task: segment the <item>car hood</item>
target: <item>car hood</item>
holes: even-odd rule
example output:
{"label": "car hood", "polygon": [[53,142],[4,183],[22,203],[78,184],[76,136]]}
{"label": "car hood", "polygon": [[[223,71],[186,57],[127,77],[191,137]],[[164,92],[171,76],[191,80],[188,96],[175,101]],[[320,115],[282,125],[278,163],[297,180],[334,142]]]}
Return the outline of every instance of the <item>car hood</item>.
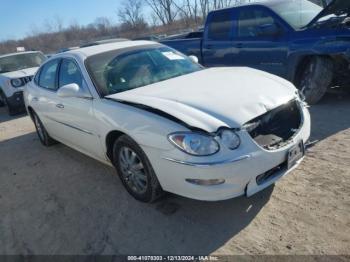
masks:
{"label": "car hood", "polygon": [[33,76],[36,72],[38,69],[38,67],[34,67],[34,68],[21,69],[21,70],[0,74],[2,76],[13,79],[14,78],[19,78],[29,76]]}
{"label": "car hood", "polygon": [[215,132],[221,127],[240,128],[249,121],[297,97],[297,93],[295,87],[287,81],[276,76],[257,70],[246,68],[211,68],[150,85],[132,90],[108,96],[106,98],[128,103],[145,106],[167,114],[185,123],[189,126],[201,129],[210,132]]}
{"label": "car hood", "polygon": [[350,1],[348,0],[334,0],[324,8],[309,24],[308,26],[310,26],[314,25],[317,21],[323,17],[334,14],[339,14],[337,15],[345,14],[350,12]]}

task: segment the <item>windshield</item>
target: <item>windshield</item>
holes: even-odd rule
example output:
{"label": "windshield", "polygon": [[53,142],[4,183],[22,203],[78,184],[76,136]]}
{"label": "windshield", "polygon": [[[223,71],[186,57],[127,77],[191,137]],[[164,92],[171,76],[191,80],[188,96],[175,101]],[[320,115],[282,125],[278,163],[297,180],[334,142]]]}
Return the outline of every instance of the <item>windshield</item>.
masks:
{"label": "windshield", "polygon": [[309,24],[323,9],[322,7],[307,0],[291,0],[272,5],[271,4],[271,9],[273,10],[295,29],[299,29]]}
{"label": "windshield", "polygon": [[46,59],[44,55],[40,53],[27,53],[25,54],[17,54],[0,58],[0,74],[3,73],[11,72],[29,68],[39,67]]}
{"label": "windshield", "polygon": [[167,47],[161,47],[157,46],[140,49],[128,52],[120,55],[120,50],[99,54],[91,57],[86,60],[86,66],[96,86],[104,96],[118,93],[141,87],[197,71],[204,69],[199,64],[195,63],[186,56],[174,50]]}

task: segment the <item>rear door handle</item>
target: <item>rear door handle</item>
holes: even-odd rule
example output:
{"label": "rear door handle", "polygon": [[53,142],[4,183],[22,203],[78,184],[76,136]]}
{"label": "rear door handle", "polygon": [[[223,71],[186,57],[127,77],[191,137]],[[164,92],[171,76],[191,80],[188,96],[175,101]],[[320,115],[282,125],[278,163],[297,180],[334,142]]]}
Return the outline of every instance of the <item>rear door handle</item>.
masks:
{"label": "rear door handle", "polygon": [[237,48],[242,48],[243,46],[243,44],[241,43],[239,43],[237,44],[236,45]]}
{"label": "rear door handle", "polygon": [[62,104],[57,104],[56,107],[60,109],[64,109],[64,105]]}
{"label": "rear door handle", "polygon": [[206,49],[212,49],[214,47],[212,45],[208,45],[207,44]]}
{"label": "rear door handle", "polygon": [[31,100],[34,102],[38,102],[40,100],[36,97],[35,97]]}

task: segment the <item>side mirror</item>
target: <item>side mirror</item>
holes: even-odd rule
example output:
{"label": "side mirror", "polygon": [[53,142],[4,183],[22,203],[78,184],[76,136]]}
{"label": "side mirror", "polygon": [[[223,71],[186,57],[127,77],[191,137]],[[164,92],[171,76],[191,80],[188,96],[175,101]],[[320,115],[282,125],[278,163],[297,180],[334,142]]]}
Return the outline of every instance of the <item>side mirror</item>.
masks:
{"label": "side mirror", "polygon": [[281,28],[275,23],[271,23],[273,24],[266,24],[259,26],[259,29],[258,36],[269,36],[271,37],[280,35],[282,32]]}
{"label": "side mirror", "polygon": [[191,55],[189,57],[193,62],[198,63],[199,63],[199,60],[197,56]]}
{"label": "side mirror", "polygon": [[85,90],[84,90],[78,86],[80,85],[78,85],[74,83],[71,84],[68,84],[61,87],[59,89],[57,92],[57,95],[64,98],[71,97],[79,98],[90,99],[92,98],[91,94]]}

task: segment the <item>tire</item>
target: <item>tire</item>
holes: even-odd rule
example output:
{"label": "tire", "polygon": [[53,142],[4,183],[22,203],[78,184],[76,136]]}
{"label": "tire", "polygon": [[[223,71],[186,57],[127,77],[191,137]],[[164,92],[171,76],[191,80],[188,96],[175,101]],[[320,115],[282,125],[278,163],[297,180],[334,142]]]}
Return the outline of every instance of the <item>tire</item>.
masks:
{"label": "tire", "polygon": [[113,148],[113,163],[125,188],[135,199],[146,203],[150,203],[154,202],[163,195],[163,191],[149,160],[146,155],[137,143],[127,136],[125,134],[115,141]]}
{"label": "tire", "polygon": [[5,100],[2,92],[0,89],[0,107],[4,107],[5,105]]}
{"label": "tire", "polygon": [[44,126],[40,119],[36,113],[32,113],[34,125],[35,125],[36,131],[39,139],[42,144],[43,145],[47,147],[57,144],[57,140],[56,142],[53,138],[51,138]]}
{"label": "tire", "polygon": [[319,102],[323,97],[326,93],[328,88],[333,80],[333,64],[331,60],[327,58],[323,57],[312,57],[305,65],[298,70],[298,79],[296,84],[298,88],[303,94],[305,98],[307,103],[311,104],[315,104]]}

